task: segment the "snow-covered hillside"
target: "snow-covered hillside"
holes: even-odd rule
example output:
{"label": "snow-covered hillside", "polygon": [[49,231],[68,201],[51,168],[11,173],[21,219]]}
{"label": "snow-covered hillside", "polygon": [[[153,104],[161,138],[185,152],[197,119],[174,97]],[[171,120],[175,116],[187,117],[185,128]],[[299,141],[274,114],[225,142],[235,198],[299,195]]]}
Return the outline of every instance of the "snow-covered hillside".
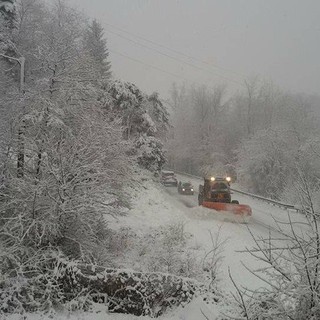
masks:
{"label": "snow-covered hillside", "polygon": [[[303,222],[304,218],[299,213],[282,209],[240,194],[232,195],[242,203],[252,206],[253,215],[248,223],[244,223],[234,216],[197,206],[197,194],[190,196],[178,194],[177,189],[173,187],[164,187],[149,181],[144,183],[143,192],[137,195],[133,208],[127,216],[123,216],[117,221],[112,222],[113,227],[120,226],[127,226],[141,234],[146,233],[152,228],[183,222],[185,230],[192,235],[193,248],[196,248],[195,255],[204,257],[213,248],[212,239],[221,244],[222,258],[218,276],[220,287],[227,293],[236,291],[228,274],[229,267],[233,278],[237,284],[254,290],[267,285],[248,271],[246,267],[255,270],[263,267],[262,263],[244,250],[255,247],[255,242],[252,236],[267,238],[273,233],[277,236],[276,229],[279,222],[285,222],[282,228],[289,230],[288,217],[294,222]],[[184,181],[191,181],[197,190],[202,180],[179,175],[178,179]],[[192,307],[194,312],[199,312],[199,320],[201,316],[200,306],[195,303]],[[188,317],[182,312],[179,319],[195,319],[195,317]],[[213,315],[217,310],[217,306],[215,311],[207,313]]]}
{"label": "snow-covered hillside", "polygon": [[[109,226],[114,230],[121,231],[126,230],[128,236],[120,241],[126,241],[127,250],[123,250],[122,256],[114,259],[121,260],[126,267],[130,266],[135,270],[140,269],[148,272],[149,259],[157,260],[157,254],[159,259],[165,255],[164,250],[169,250],[161,242],[161,238],[156,238],[157,242],[152,242],[152,233],[165,230],[168,226],[183,225],[184,230],[188,235],[188,252],[192,259],[202,262],[205,267],[205,256],[219,244],[219,253],[216,257],[219,261],[219,267],[217,275],[216,287],[226,296],[235,290],[228,272],[229,268],[236,285],[247,287],[254,290],[267,285],[247,270],[247,267],[254,270],[264,267],[263,263],[244,251],[253,248],[255,244],[253,237],[268,237],[270,232],[274,232],[278,221],[288,221],[288,214],[293,221],[303,221],[302,216],[296,212],[283,210],[258,201],[242,195],[233,195],[242,203],[248,204],[252,207],[253,213],[251,220],[247,223],[238,223],[242,222],[234,216],[197,206],[197,194],[192,196],[180,195],[175,187],[165,187],[156,182],[149,179],[143,179],[140,188],[134,192],[134,199],[131,204],[132,208],[124,216],[116,217],[106,216]],[[209,319],[216,319],[224,310],[225,306],[220,303],[207,306],[199,297],[184,308],[179,308],[159,318],[162,319],[204,319],[204,315]],[[82,319],[86,320],[97,319],[109,319],[122,320],[133,319],[135,316],[108,314],[106,308],[101,305],[97,305],[93,313],[72,313],[68,315],[62,312],[59,319]],[[200,179],[192,178],[179,175],[179,180],[192,182],[197,190]],[[34,314],[27,319],[37,319]],[[19,318],[12,316],[10,320]]]}

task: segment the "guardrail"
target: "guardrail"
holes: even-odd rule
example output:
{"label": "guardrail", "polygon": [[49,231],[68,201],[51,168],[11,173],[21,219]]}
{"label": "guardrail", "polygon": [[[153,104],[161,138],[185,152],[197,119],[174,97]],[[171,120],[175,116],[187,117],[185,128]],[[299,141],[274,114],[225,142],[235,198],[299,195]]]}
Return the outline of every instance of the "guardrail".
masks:
{"label": "guardrail", "polygon": [[[289,209],[299,211],[301,210],[295,206],[290,204],[286,204],[282,202],[277,201],[269,198],[267,198],[250,193],[235,189],[231,188],[232,191],[238,193],[248,196],[252,198],[260,200],[268,203],[285,209]],[[174,170],[176,173],[194,178],[201,179],[203,179],[203,177],[198,176],[194,175],[179,171]]]}
{"label": "guardrail", "polygon": [[293,205],[287,204],[271,199],[260,196],[246,192],[231,188],[232,191],[249,196],[253,198],[261,200],[269,203],[273,205],[274,205],[287,209],[297,210],[298,212],[298,208],[297,208]]}

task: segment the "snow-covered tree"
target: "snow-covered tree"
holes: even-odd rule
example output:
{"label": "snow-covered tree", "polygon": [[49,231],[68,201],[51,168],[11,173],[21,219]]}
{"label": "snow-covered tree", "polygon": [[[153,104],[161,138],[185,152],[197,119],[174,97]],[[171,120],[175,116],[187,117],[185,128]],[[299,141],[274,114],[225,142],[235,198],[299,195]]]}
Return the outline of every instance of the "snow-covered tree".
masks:
{"label": "snow-covered tree", "polygon": [[252,134],[248,137],[244,134],[237,148],[237,156],[238,160],[237,165],[238,171],[251,191],[264,195],[279,198],[285,189],[287,184],[291,184],[290,180],[295,179],[295,161],[300,157],[301,152],[308,140],[312,140],[315,135],[318,136],[319,132],[316,119],[313,115],[313,107],[310,99],[300,95],[286,94],[275,88],[269,84],[264,84],[260,89],[255,101],[255,115],[260,115],[253,118],[254,122]]}
{"label": "snow-covered tree", "polygon": [[[110,122],[99,102],[100,86],[96,86],[99,76],[91,63],[91,59],[81,45],[85,25],[81,15],[73,9],[66,6],[62,1],[58,1],[48,11],[45,3],[34,12],[27,10],[21,24],[39,32],[26,34],[26,39],[16,42],[23,55],[30,59],[26,72],[26,91],[22,99],[12,94],[8,99],[12,105],[17,104],[21,106],[20,112],[12,114],[10,135],[5,159],[1,159],[6,166],[0,181],[0,240],[2,247],[1,269],[4,274],[12,276],[18,269],[22,277],[31,270],[38,272],[38,265],[33,265],[33,256],[41,261],[42,267],[50,269],[53,257],[58,251],[71,258],[76,258],[85,261],[103,261],[106,257],[101,248],[107,247],[103,244],[107,232],[102,214],[115,214],[122,198],[122,186],[131,162],[127,155],[128,147],[122,138],[122,128],[118,122]],[[23,139],[24,145],[24,159],[23,176],[16,178],[16,156],[19,145],[17,137],[22,120],[24,125]],[[35,3],[27,1],[31,6]]]}
{"label": "snow-covered tree", "polygon": [[142,167],[147,169],[153,172],[159,172],[162,168],[166,161],[163,150],[163,145],[160,140],[152,136],[142,135],[135,141],[135,146],[137,149],[138,157],[137,155],[138,162]]}
{"label": "snow-covered tree", "polygon": [[182,170],[199,174],[204,174],[212,171],[212,167],[217,168],[223,168],[228,162],[229,148],[225,143],[225,138],[229,130],[226,123],[227,116],[228,102],[225,98],[225,86],[215,86],[212,90],[204,86],[187,88],[181,87],[181,93],[177,93],[175,87],[173,99],[175,105],[173,119],[174,133],[172,141],[169,142],[171,151],[168,152],[176,161],[175,165]]}
{"label": "snow-covered tree", "polygon": [[15,17],[15,13],[14,0],[1,0],[0,3],[0,15],[4,21],[8,21],[11,24],[13,24]]}
{"label": "snow-covered tree", "polygon": [[249,187],[250,191],[269,197],[279,199],[286,184],[292,168],[290,164],[296,150],[297,140],[291,133],[276,127],[275,129],[261,130],[256,133],[252,138],[245,141],[238,150],[238,164],[237,169],[240,180]]}
{"label": "snow-covered tree", "polygon": [[170,126],[169,121],[169,114],[166,107],[164,105],[160,98],[158,93],[154,91],[154,93],[147,97],[147,109],[148,113],[155,124],[157,128],[157,136],[162,136],[160,137],[165,138]]}
{"label": "snow-covered tree", "polygon": [[124,135],[128,141],[129,140],[133,139],[140,134],[145,133],[152,136],[156,129],[152,119],[146,115],[146,95],[135,85],[131,83],[125,83],[115,79],[107,89],[113,101],[106,106],[109,111],[113,113],[113,115],[121,120],[124,127]]}
{"label": "snow-covered tree", "polygon": [[241,183],[253,192],[277,198],[281,197],[290,178],[294,178],[293,160],[300,156],[300,150],[314,135],[318,136],[318,100],[313,97],[285,92],[271,82],[256,78],[247,81],[244,89],[229,99],[226,99],[225,87],[219,85],[214,88],[198,87],[180,88],[175,85],[172,90],[172,99],[173,113],[172,118],[173,128],[171,137],[167,144],[169,151],[170,166],[193,174],[214,174],[219,175],[227,172],[236,175],[237,170],[241,178]]}
{"label": "snow-covered tree", "polygon": [[12,53],[11,50],[13,50],[11,40],[12,42],[12,32],[15,28],[16,24],[16,18],[17,20],[16,14],[15,1],[13,0],[1,0],[0,3],[0,52],[8,54]]}
{"label": "snow-covered tree", "polygon": [[[13,38],[13,34],[16,27],[16,15],[15,4],[13,0],[1,0],[0,3],[0,54],[5,55],[9,57],[16,57],[16,49]],[[6,57],[0,56],[0,94],[3,94],[8,87],[13,84],[8,81],[12,78],[5,76],[10,75],[14,78],[14,67],[16,63]]]}
{"label": "snow-covered tree", "polygon": [[150,98],[145,94],[136,86],[130,83],[124,83],[118,80],[116,80],[107,87],[107,94],[111,94],[111,101],[106,101],[105,107],[108,111],[111,118],[120,120],[124,128],[124,136],[128,141],[132,143],[132,152],[137,159],[140,165],[152,171],[160,171],[165,161],[162,144],[160,139],[163,138],[168,127],[168,114],[165,108],[159,99],[157,94],[153,94]]}
{"label": "snow-covered tree", "polygon": [[111,64],[108,60],[109,52],[108,52],[106,39],[104,37],[104,32],[102,27],[98,21],[94,19],[88,27],[86,28],[84,36],[84,46],[85,50],[87,50],[93,61],[101,78],[102,79],[106,79],[110,78],[111,74]]}

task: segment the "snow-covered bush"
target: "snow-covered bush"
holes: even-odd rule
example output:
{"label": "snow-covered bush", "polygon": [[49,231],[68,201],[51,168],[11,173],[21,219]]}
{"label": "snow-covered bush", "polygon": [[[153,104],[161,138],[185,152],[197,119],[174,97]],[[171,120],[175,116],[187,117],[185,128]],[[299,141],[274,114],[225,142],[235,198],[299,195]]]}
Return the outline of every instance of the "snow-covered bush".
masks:
{"label": "snow-covered bush", "polygon": [[144,236],[140,242],[141,248],[139,253],[141,261],[141,265],[145,267],[148,271],[155,272],[165,272],[177,275],[195,278],[199,275],[200,265],[198,258],[195,252],[190,248],[190,244],[187,243],[189,239],[190,235],[184,231],[184,227],[183,223],[177,223],[162,227]]}
{"label": "snow-covered bush", "polygon": [[[52,312],[56,309],[81,310],[89,310],[92,302],[107,304],[109,312],[123,313],[135,315],[148,315],[152,317],[158,317],[171,308],[185,305],[199,295],[207,301],[217,301],[218,297],[214,292],[210,291],[202,284],[194,280],[165,273],[153,273],[137,272],[126,269],[118,269],[104,268],[99,266],[83,264],[75,261],[72,262],[57,253],[52,252],[51,257],[49,254],[46,261],[42,260],[29,272],[19,277],[7,278],[0,282],[1,293],[0,298],[0,316],[9,313],[21,313],[37,311]],[[38,268],[38,272],[32,272]]]}
{"label": "snow-covered bush", "polygon": [[[18,266],[18,260],[16,263],[17,267],[10,273],[5,273],[3,278],[0,279],[0,287],[1,291],[0,298],[0,316],[7,313],[18,313],[23,314],[24,312],[45,311],[47,312],[63,303],[65,299],[62,286],[59,282],[60,275],[57,268],[61,262],[67,263],[68,259],[62,256],[59,252],[53,249],[51,250],[40,250],[33,252],[33,256],[29,258],[29,261],[24,261],[22,265]],[[12,262],[3,256],[4,261],[2,262],[1,267]]]}
{"label": "snow-covered bush", "polygon": [[156,317],[164,313],[167,309],[187,304],[195,297],[199,295],[209,298],[210,295],[203,285],[193,280],[172,275],[160,273],[145,273],[119,269],[109,269],[78,264],[71,263],[63,266],[60,281],[62,281],[64,290],[70,290],[65,293],[67,300],[71,301],[76,297],[89,293],[89,299],[98,302],[107,304],[110,312],[126,313],[137,315],[148,315],[152,317]]}
{"label": "snow-covered bush", "polygon": [[124,267],[129,264],[136,270],[144,272],[160,272],[169,273],[174,275],[195,278],[201,281],[206,279],[206,272],[203,271],[202,260],[205,253],[194,250],[194,245],[191,235],[184,230],[184,224],[181,222],[166,225],[156,228],[151,228],[142,235],[138,235],[129,228],[124,228],[111,234],[111,241],[112,245],[108,250],[114,254],[113,266]]}

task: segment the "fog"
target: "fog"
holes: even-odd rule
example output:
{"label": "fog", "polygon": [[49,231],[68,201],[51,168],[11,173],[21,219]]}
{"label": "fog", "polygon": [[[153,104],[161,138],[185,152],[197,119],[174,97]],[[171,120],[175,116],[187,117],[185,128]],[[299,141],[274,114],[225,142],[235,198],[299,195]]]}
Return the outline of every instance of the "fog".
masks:
{"label": "fog", "polygon": [[[320,319],[320,158],[319,31],[319,1],[268,0],[90,0],[0,0],[0,319],[40,319],[133,319],[212,319]],[[185,195],[178,181],[192,183],[192,193]],[[230,176],[218,189],[207,178],[217,177],[216,182]],[[163,170],[173,171],[168,176]]]}
{"label": "fog", "polygon": [[134,82],[147,92],[158,91],[163,95],[168,95],[168,89],[173,81],[201,84],[212,86],[222,82],[228,84],[228,91],[235,91],[242,87],[243,79],[258,75],[274,82],[283,88],[294,92],[317,93],[320,82],[319,50],[320,46],[320,24],[319,20],[320,2],[316,0],[301,1],[297,0],[236,0],[160,0],[94,0],[90,1],[80,0],[70,0],[70,2],[92,17],[96,17],[105,29],[108,42],[114,75],[124,80]]}

